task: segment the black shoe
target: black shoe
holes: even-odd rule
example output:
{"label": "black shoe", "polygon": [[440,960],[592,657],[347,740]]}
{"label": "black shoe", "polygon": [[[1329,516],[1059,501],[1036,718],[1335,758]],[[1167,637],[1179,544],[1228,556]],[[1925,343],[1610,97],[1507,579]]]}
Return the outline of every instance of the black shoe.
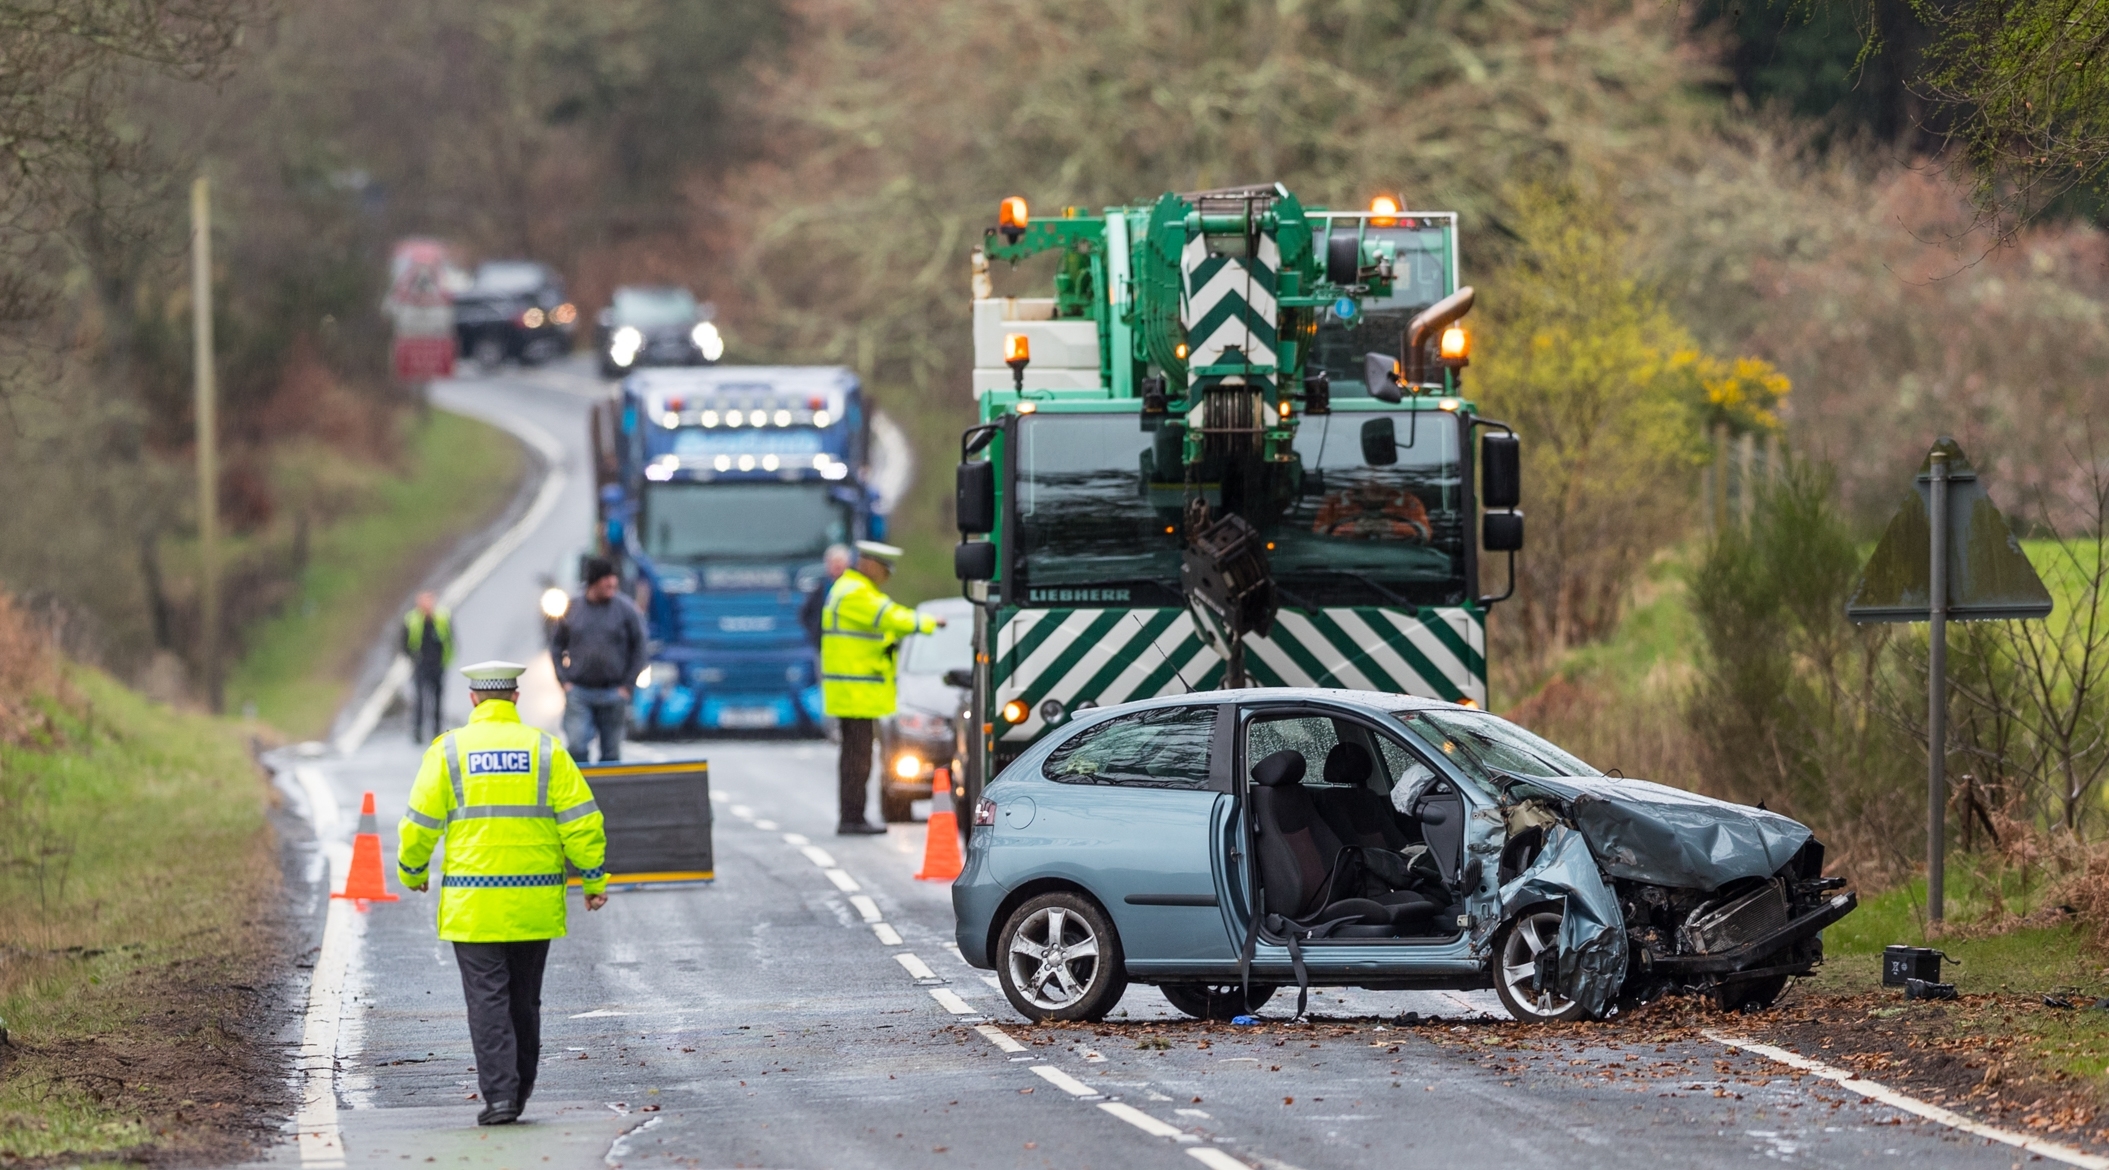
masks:
{"label": "black shoe", "polygon": [[506,1101],[497,1101],[489,1104],[477,1117],[477,1123],[481,1126],[507,1125],[515,1122],[520,1113],[520,1107],[512,1102]]}
{"label": "black shoe", "polygon": [[839,836],[869,836],[884,835],[889,831],[884,825],[873,825],[867,822],[861,822],[839,824],[835,834]]}

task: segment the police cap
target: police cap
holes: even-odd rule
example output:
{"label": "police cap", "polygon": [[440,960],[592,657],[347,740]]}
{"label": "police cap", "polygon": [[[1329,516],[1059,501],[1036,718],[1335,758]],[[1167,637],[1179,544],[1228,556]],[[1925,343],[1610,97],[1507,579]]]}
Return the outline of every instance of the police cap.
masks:
{"label": "police cap", "polygon": [[494,691],[499,692],[514,691],[518,689],[520,677],[528,668],[521,664],[500,660],[490,660],[463,667],[461,673],[469,679],[469,689],[476,691]]}

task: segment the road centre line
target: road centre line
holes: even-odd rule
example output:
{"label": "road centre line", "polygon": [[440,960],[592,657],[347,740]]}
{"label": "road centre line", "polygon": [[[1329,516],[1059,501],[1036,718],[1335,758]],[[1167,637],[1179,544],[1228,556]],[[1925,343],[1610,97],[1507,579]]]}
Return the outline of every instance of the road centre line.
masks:
{"label": "road centre line", "polygon": [[784,841],[790,845],[802,847],[810,843],[810,839],[803,834],[795,833],[785,833],[783,836]]}
{"label": "road centre line", "polygon": [[861,885],[843,870],[838,868],[822,869],[823,874],[841,891],[847,893],[853,893],[862,890]]}
{"label": "road centre line", "polygon": [[1098,1104],[1099,1109],[1133,1126],[1154,1137],[1168,1138],[1183,1143],[1195,1143],[1201,1140],[1198,1135],[1191,1134],[1129,1105],[1114,1100]]}
{"label": "road centre line", "polygon": [[817,846],[806,845],[801,847],[801,852],[817,866],[823,869],[830,869],[839,868],[839,863],[825,850]]}
{"label": "road centre line", "polygon": [[1869,1099],[1961,1131],[2019,1148],[2039,1156],[2089,1170],[2109,1170],[2109,1158],[2088,1154],[2070,1146],[1985,1124],[1861,1077],[1851,1071],[1743,1037],[1705,1030],[1702,1034],[1723,1045],[1746,1051],[1833,1082]]}
{"label": "road centre line", "polygon": [[1005,1053],[1024,1053],[1030,1050],[996,1025],[984,1023],[974,1026],[974,1030],[989,1040]]}
{"label": "road centre line", "polygon": [[919,980],[933,980],[938,978],[932,970],[917,956],[911,952],[900,952],[893,956],[911,976]]}
{"label": "road centre line", "polygon": [[755,814],[752,808],[741,804],[733,804],[728,811],[735,817],[744,820],[752,820]]}
{"label": "road centre line", "polygon": [[858,911],[864,922],[874,924],[882,922],[883,916],[873,899],[867,895],[860,894],[850,897],[849,902]]}
{"label": "road centre line", "polygon": [[1187,1149],[1187,1153],[1212,1170],[1251,1170],[1251,1164],[1213,1147],[1195,1147]]}
{"label": "road centre line", "polygon": [[1051,1064],[1036,1064],[1030,1066],[1030,1071],[1065,1092],[1077,1097],[1095,1097],[1103,1095]]}
{"label": "road centre line", "polygon": [[871,927],[876,937],[882,944],[889,947],[902,945],[904,940],[892,926],[881,921],[870,923]]}
{"label": "road centre line", "polygon": [[934,987],[928,989],[930,993],[948,1012],[958,1016],[980,1016],[981,1012],[969,1004],[948,988],[944,987]]}

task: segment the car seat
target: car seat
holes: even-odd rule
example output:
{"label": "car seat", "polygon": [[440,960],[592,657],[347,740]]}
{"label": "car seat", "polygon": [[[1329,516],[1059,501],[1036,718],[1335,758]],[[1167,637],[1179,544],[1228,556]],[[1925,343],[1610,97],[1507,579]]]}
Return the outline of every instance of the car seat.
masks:
{"label": "car seat", "polygon": [[1376,898],[1331,898],[1331,885],[1344,843],[1320,814],[1312,793],[1301,784],[1307,765],[1300,752],[1285,750],[1273,753],[1254,766],[1252,798],[1265,911],[1302,925],[1333,924],[1327,937],[1395,937],[1399,926],[1424,920],[1441,909],[1431,899],[1411,891],[1394,891]]}

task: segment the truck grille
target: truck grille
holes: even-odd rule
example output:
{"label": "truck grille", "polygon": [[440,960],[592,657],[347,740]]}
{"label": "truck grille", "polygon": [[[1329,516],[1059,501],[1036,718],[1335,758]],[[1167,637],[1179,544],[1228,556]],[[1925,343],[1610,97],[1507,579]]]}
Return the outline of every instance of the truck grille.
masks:
{"label": "truck grille", "polygon": [[1730,949],[1763,937],[1785,926],[1788,921],[1788,905],[1783,884],[1777,879],[1728,902],[1707,907],[1693,915],[1679,931],[1684,953],[1708,954]]}

